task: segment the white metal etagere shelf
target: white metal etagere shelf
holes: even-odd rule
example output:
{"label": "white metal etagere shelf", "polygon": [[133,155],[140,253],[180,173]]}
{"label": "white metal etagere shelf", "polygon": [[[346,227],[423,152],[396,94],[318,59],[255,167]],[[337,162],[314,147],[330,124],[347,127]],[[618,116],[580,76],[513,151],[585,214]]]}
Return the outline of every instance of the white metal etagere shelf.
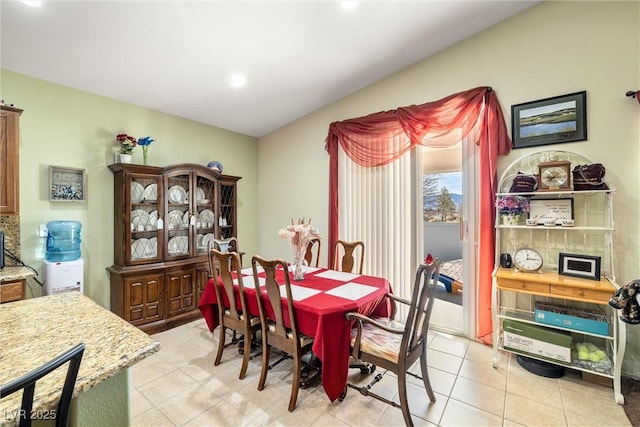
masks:
{"label": "white metal etagere shelf", "polygon": [[[592,370],[570,364],[556,362],[561,366],[613,379],[614,396],[617,403],[624,404],[620,386],[621,369],[626,345],[626,327],[607,303],[607,289],[615,291],[620,288],[615,279],[613,236],[615,229],[613,213],[613,199],[614,189],[587,191],[553,191],[518,193],[509,192],[513,179],[518,173],[537,174],[539,163],[555,160],[569,160],[572,167],[581,164],[589,164],[594,162],[576,153],[558,150],[538,152],[521,157],[510,164],[501,175],[496,198],[515,195],[538,199],[571,198],[575,225],[570,227],[535,225],[510,225],[500,224],[498,210],[496,206],[496,238],[495,253],[496,265],[493,272],[493,294],[494,345],[493,366],[497,367],[498,351],[520,353],[503,347],[503,319],[510,319],[547,328],[569,331],[577,339],[602,344],[613,364],[613,370],[609,373]],[[557,279],[553,272],[558,270],[558,256],[559,252],[595,255],[601,257],[602,287],[606,292],[598,292],[596,297],[590,296],[589,291],[578,291],[573,295],[556,295],[526,288],[525,283],[531,284],[549,279],[549,287],[553,288]],[[554,326],[540,324],[534,320],[535,301],[551,301],[585,307],[598,306],[606,313],[609,324],[609,334],[605,336]],[[511,278],[522,278],[523,289],[509,289],[501,284],[499,276],[504,278],[506,270],[499,266],[500,253],[511,253],[521,246],[535,247],[542,253],[544,260],[543,273],[509,273]],[[584,282],[586,288],[598,288],[599,284],[586,279],[576,279]],[[536,358],[528,353],[521,354]]]}

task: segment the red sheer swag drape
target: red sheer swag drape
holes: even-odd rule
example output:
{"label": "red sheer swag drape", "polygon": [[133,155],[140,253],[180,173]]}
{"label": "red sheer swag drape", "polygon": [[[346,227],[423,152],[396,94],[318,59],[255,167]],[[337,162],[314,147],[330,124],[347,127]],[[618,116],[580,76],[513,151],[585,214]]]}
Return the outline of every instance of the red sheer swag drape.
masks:
{"label": "red sheer swag drape", "polygon": [[[325,147],[330,156],[329,209],[329,260],[333,259],[333,248],[338,236],[338,145],[357,164],[368,167],[383,166],[393,161],[418,144],[431,147],[448,147],[467,137],[473,137],[480,150],[479,186],[480,192],[479,274],[478,301],[477,338],[488,344],[491,343],[492,322],[491,309],[491,273],[494,267],[495,245],[494,227],[495,213],[494,206],[497,181],[496,166],[498,155],[507,155],[511,148],[511,143],[496,93],[489,87],[480,87],[454,94],[437,101],[395,109],[330,124]],[[398,136],[406,135],[404,142],[398,143]]]}

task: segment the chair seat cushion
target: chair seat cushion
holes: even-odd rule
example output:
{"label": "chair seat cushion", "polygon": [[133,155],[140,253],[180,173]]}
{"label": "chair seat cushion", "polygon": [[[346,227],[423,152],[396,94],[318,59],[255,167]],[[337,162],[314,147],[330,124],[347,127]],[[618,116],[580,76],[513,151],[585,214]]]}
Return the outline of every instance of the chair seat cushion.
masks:
{"label": "chair seat cushion", "polygon": [[[394,363],[398,363],[398,356],[403,335],[401,334],[394,334],[379,328],[371,324],[363,322],[363,327],[360,348],[361,352],[373,355],[390,361]],[[405,324],[388,318],[380,317],[373,317],[372,319],[388,327],[401,330],[404,330]],[[357,328],[353,328],[351,332],[351,346],[354,347],[357,334]]]}
{"label": "chair seat cushion", "polygon": [[[305,347],[313,342],[314,338],[301,333],[299,333],[299,335],[300,343],[301,347]],[[275,323],[269,320],[268,325],[269,331],[274,332],[275,330]],[[287,336],[289,339],[293,339],[293,334],[291,330],[287,329]]]}
{"label": "chair seat cushion", "polygon": [[[257,325],[260,324],[260,318],[255,316],[250,316],[250,324],[252,327]],[[231,314],[230,310],[226,309],[224,314],[227,316],[231,316]],[[241,320],[244,320],[244,314],[240,312],[239,316]]]}

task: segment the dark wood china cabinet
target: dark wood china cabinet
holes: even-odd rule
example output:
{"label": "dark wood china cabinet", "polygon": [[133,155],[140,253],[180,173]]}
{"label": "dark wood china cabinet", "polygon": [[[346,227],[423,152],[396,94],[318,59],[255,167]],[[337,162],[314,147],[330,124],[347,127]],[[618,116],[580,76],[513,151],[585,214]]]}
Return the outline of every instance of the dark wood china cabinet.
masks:
{"label": "dark wood china cabinet", "polygon": [[162,168],[135,164],[118,163],[108,166],[114,174],[114,265],[108,268],[111,286],[111,310],[139,328],[149,333],[167,329],[199,317],[198,301],[209,277],[208,249],[214,240],[237,236],[237,202],[236,184],[240,177],[221,175],[203,166],[195,164],[178,164]]}

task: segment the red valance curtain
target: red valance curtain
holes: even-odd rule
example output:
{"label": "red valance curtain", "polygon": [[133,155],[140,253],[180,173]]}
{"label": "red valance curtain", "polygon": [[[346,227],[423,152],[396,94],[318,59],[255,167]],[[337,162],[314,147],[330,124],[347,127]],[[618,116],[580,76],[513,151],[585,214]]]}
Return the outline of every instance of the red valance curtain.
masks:
{"label": "red valance curtain", "polygon": [[[479,188],[480,192],[479,275],[477,337],[486,343],[491,343],[491,274],[494,264],[495,241],[493,232],[495,211],[496,169],[497,156],[509,154],[511,143],[497,96],[490,87],[478,87],[467,91],[454,94],[437,101],[372,114],[364,117],[331,123],[325,147],[330,156],[329,211],[329,260],[333,259],[333,248],[338,236],[338,147],[340,146],[355,163],[369,167],[381,166],[390,163],[418,144],[431,147],[449,147],[467,137],[474,137],[480,150]],[[396,136],[402,133],[408,136],[405,143],[398,145]]]}

